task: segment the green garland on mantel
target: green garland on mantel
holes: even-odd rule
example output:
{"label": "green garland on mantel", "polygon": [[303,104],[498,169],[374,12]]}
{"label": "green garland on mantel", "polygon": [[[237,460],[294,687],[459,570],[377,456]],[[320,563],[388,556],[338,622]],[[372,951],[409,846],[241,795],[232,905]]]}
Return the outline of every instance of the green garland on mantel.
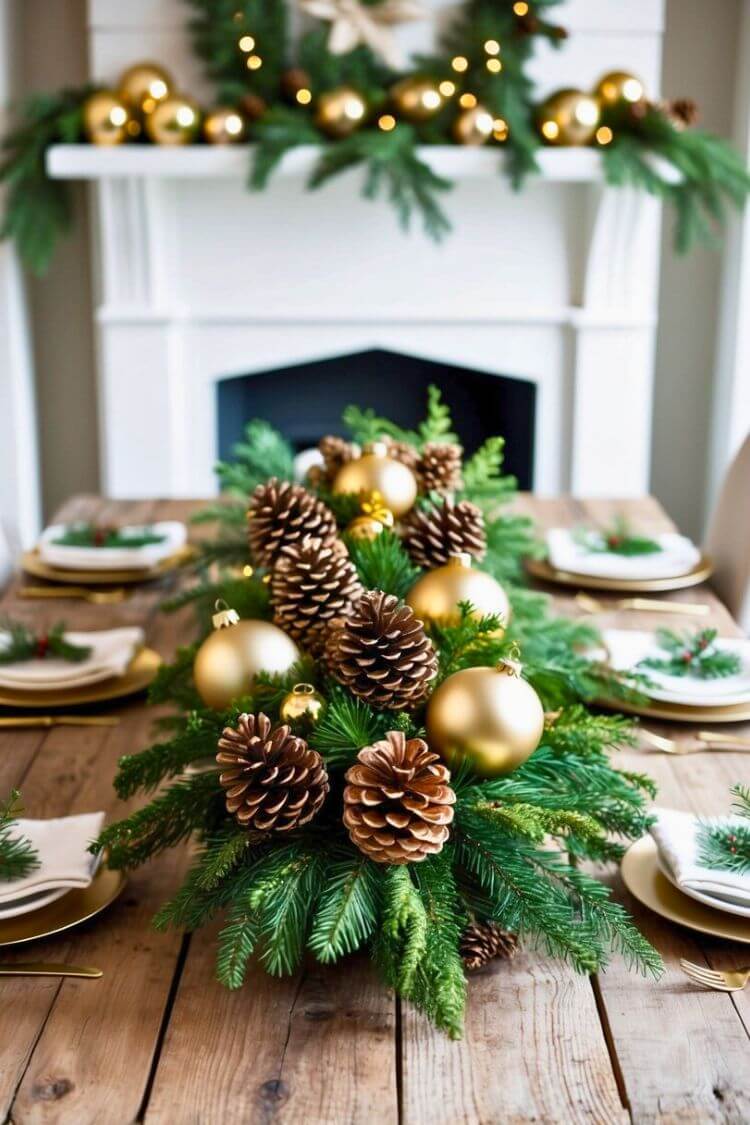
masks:
{"label": "green garland on mantel", "polygon": [[[363,194],[368,198],[386,195],[405,228],[418,213],[428,235],[439,241],[451,228],[440,200],[453,183],[435,172],[420,152],[421,146],[455,143],[454,130],[459,110],[458,97],[449,97],[436,115],[423,122],[397,120],[386,132],[378,126],[378,116],[389,109],[390,90],[406,74],[423,76],[437,82],[454,81],[458,90],[470,91],[490,114],[504,123],[503,140],[488,139],[506,158],[497,162],[517,188],[539,168],[536,157],[541,144],[533,86],[526,69],[540,39],[558,46],[567,32],[547,18],[560,0],[466,0],[438,39],[436,54],[415,58],[407,72],[391,70],[368,46],[360,44],[344,54],[333,54],[328,45],[330,25],[323,20],[293,43],[288,26],[288,0],[185,0],[194,11],[189,25],[194,49],[215,85],[218,102],[247,109],[252,155],[249,185],[261,190],[286,152],[301,145],[316,146],[320,154],[307,183],[312,190],[355,165],[365,168]],[[673,204],[676,214],[675,242],[681,252],[700,240],[715,240],[728,204],[741,207],[750,189],[750,179],[739,156],[720,138],[684,126],[669,107],[642,100],[637,107],[625,102],[603,107],[601,122],[611,139],[600,149],[607,183],[635,185]],[[15,238],[25,265],[38,274],[46,270],[58,236],[70,225],[67,184],[49,179],[44,160],[49,145],[84,141],[82,106],[92,87],[34,96],[22,107],[21,123],[4,138],[0,178],[9,184],[2,235]],[[340,86],[354,87],[367,104],[366,122],[345,138],[331,139],[317,123],[315,108],[320,96]],[[238,41],[251,32],[263,63],[251,71]],[[310,104],[299,105],[287,77],[303,73],[311,91]],[[487,42],[497,44],[503,65],[496,73],[488,68]],[[459,75],[451,63],[457,56],[466,62]],[[380,0],[362,0],[375,7]]]}

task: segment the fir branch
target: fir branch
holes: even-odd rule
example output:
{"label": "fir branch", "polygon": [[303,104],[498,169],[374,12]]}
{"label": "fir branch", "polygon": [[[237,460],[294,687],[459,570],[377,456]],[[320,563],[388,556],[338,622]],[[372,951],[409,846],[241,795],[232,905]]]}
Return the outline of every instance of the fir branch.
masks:
{"label": "fir branch", "polygon": [[156,705],[167,702],[174,702],[186,711],[195,711],[203,706],[193,683],[193,667],[199,644],[178,647],[172,664],[162,663],[159,667],[149,689],[149,703]]}
{"label": "fir branch", "polygon": [[313,145],[319,147],[322,141],[321,135],[315,127],[307,114],[299,110],[277,105],[268,110],[254,127],[253,134],[255,145],[248,181],[250,187],[255,190],[263,190],[267,185],[273,173],[281,163],[285,155],[296,147]]}
{"label": "fir branch", "polygon": [[413,982],[406,995],[423,1009],[431,1020],[453,1038],[461,1038],[466,995],[466,981],[463,963],[459,951],[460,936],[467,919],[466,911],[459,896],[452,871],[453,849],[449,844],[440,854],[430,857],[415,867],[413,878],[425,908],[427,927],[424,955],[420,958]]}
{"label": "fir branch", "polygon": [[320,847],[314,848],[303,842],[296,841],[273,852],[268,858],[264,879],[254,885],[248,896],[249,907],[261,918],[262,961],[267,971],[273,975],[291,974],[299,965],[306,940],[309,921],[320,890],[323,874],[323,853]]}
{"label": "fir branch", "polygon": [[304,653],[288,672],[280,674],[259,673],[254,680],[252,693],[254,709],[263,712],[273,719],[278,716],[280,706],[285,696],[293,689],[296,684],[310,683],[314,685],[320,680],[320,672],[314,660],[308,655]]}
{"label": "fir branch", "polygon": [[427,415],[419,425],[418,432],[422,445],[429,443],[450,443],[459,444],[459,437],[453,430],[453,424],[449,407],[443,402],[440,388],[430,383],[428,390]]}
{"label": "fir branch", "polygon": [[0,621],[0,664],[12,664],[18,662],[56,658],[72,663],[81,663],[90,657],[93,649],[89,646],[77,645],[66,639],[65,633],[66,625],[61,622],[54,625],[45,633],[35,633],[24,624],[3,617]]}
{"label": "fir branch", "polygon": [[656,640],[659,648],[667,653],[666,657],[649,657],[641,661],[637,667],[661,672],[668,675],[680,678],[688,677],[703,680],[719,679],[738,674],[742,665],[738,654],[719,647],[716,629],[711,628],[681,633],[665,629],[656,630]]}
{"label": "fir branch", "polygon": [[269,586],[256,572],[250,578],[240,577],[235,574],[222,574],[215,580],[204,577],[194,586],[184,590],[162,603],[162,609],[168,613],[175,612],[187,605],[193,605],[195,609],[199,634],[204,636],[212,630],[212,618],[216,610],[216,601],[223,601],[236,610],[241,619],[269,619],[271,615]]}
{"label": "fir branch", "polygon": [[[233,105],[247,92],[266,98],[276,97],[287,56],[287,6],[284,0],[186,0],[194,10],[189,26],[194,53],[203,61],[207,77],[216,88],[218,102]],[[264,63],[257,70],[249,70],[246,65],[247,56],[239,47],[239,38],[250,32]]]}
{"label": "fir branch", "polygon": [[121,528],[103,527],[90,523],[80,523],[67,526],[59,537],[53,541],[57,545],[75,547],[110,548],[138,548],[163,542],[167,537],[147,527],[127,527]]}
{"label": "fir branch", "polygon": [[438,654],[439,664],[437,684],[461,669],[470,667],[495,665],[509,651],[509,645],[502,635],[503,620],[497,615],[486,615],[477,619],[470,603],[464,602],[459,604],[460,620],[456,625],[445,625],[438,623],[431,623],[429,632]]}
{"label": "fir branch", "polygon": [[662,548],[658,541],[646,536],[635,534],[625,516],[619,513],[611,526],[602,530],[594,530],[580,529],[573,538],[589,553],[605,553],[631,557],[660,553]]}
{"label": "fir branch", "polygon": [[513,478],[502,476],[505,440],[498,435],[487,439],[465,463],[462,472],[463,482],[462,497],[480,505],[488,501],[495,504],[505,499],[508,494],[514,490],[515,484]]}
{"label": "fir branch", "polygon": [[249,564],[249,552],[246,531],[246,527],[234,526],[215,539],[203,541],[197,545],[196,567],[204,568],[215,564],[223,568],[240,568]]}
{"label": "fir branch", "polygon": [[698,848],[699,862],[707,867],[729,871],[738,875],[750,874],[750,788],[737,785],[731,791],[736,799],[733,809],[737,817],[742,818],[735,823],[721,826],[706,824],[701,825],[698,832]]}
{"label": "fir branch", "polygon": [[22,810],[19,805],[20,795],[17,790],[12,790],[9,798],[4,806],[0,806],[0,881],[10,881],[22,878],[30,874],[40,866],[38,853],[29,840],[17,833],[15,824]]}
{"label": "fir branch", "polygon": [[360,852],[342,848],[327,859],[325,880],[309,938],[308,946],[320,962],[330,963],[359,948],[374,932],[377,921],[378,890],[381,874],[376,865]]}
{"label": "fir branch", "polygon": [[283,436],[263,419],[254,419],[246,423],[243,440],[232,445],[232,461],[218,463],[215,470],[222,491],[246,500],[258,484],[265,482],[271,475],[283,480],[294,480],[294,456],[292,448]]}
{"label": "fir branch", "polygon": [[324,757],[328,766],[342,768],[351,765],[360,749],[382,739],[388,729],[393,729],[393,716],[375,710],[363,701],[351,696],[342,688],[337,685],[331,685],[326,709],[322,718],[315,727],[309,738],[310,745]]}
{"label": "fir branch", "polygon": [[115,790],[121,799],[126,799],[140,790],[146,791],[153,790],[162,781],[182,773],[188,764],[207,758],[214,758],[223,723],[222,716],[209,713],[202,715],[192,711],[183,722],[180,729],[171,739],[157,743],[149,748],[136,754],[122,756],[118,763],[118,771],[114,781]]}
{"label": "fir branch", "polygon": [[346,536],[345,540],[350,557],[356,568],[361,581],[367,590],[377,589],[403,599],[419,577],[421,572],[411,561],[399,537],[387,529],[371,540]]}
{"label": "fir branch", "polygon": [[375,959],[386,982],[404,996],[409,996],[427,946],[428,918],[422,899],[412,881],[408,866],[387,866],[382,878],[382,895],[383,901],[380,928],[376,934],[375,949]]}
{"label": "fir branch", "polygon": [[227,532],[232,531],[245,530],[247,522],[247,501],[226,498],[209,505],[191,516],[190,522],[197,525],[215,522],[226,528]]}
{"label": "fir branch", "polygon": [[377,414],[373,408],[362,408],[357,405],[351,404],[344,409],[342,416],[342,422],[349,431],[353,440],[362,445],[377,441],[386,436],[419,449],[419,435],[414,431],[406,430],[384,417]]}

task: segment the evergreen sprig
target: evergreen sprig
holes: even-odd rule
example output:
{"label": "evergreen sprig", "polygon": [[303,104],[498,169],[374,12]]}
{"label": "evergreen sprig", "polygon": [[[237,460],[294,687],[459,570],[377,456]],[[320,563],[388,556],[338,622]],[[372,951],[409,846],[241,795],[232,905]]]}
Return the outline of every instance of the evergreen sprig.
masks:
{"label": "evergreen sprig", "polygon": [[102,527],[89,523],[81,523],[67,526],[59,537],[52,541],[57,545],[72,547],[115,548],[137,548],[164,542],[167,537],[147,527],[130,527],[118,528]]}
{"label": "evergreen sprig", "polygon": [[345,536],[345,540],[350,557],[356,568],[360,579],[367,589],[378,589],[403,599],[420,575],[420,570],[411,561],[399,538],[389,530],[385,530],[373,540],[361,539]]}
{"label": "evergreen sprig", "polygon": [[627,518],[622,514],[618,514],[610,527],[600,530],[580,529],[575,536],[576,542],[589,553],[605,553],[631,557],[660,553],[663,549],[658,541],[650,537],[634,533]]}
{"label": "evergreen sprig", "polygon": [[10,664],[18,662],[56,658],[72,663],[81,663],[91,655],[92,650],[90,646],[77,645],[66,639],[64,622],[53,625],[47,632],[37,633],[24,624],[7,618],[0,618],[0,664]]}
{"label": "evergreen sprig", "polygon": [[720,826],[701,825],[698,835],[698,851],[700,863],[707,867],[730,871],[738,875],[750,874],[750,788],[738,784],[731,791],[736,800],[732,809],[739,819],[736,824]]}
{"label": "evergreen sprig", "polygon": [[20,796],[18,790],[13,790],[7,802],[0,807],[0,881],[10,881],[22,878],[30,874],[39,867],[38,853],[29,840],[18,834],[16,822],[22,811],[19,804]]}
{"label": "evergreen sprig", "polygon": [[717,639],[717,629],[712,628],[680,633],[666,629],[656,630],[657,646],[668,655],[664,657],[647,657],[640,662],[639,667],[656,671],[679,678],[687,677],[704,680],[720,679],[736,674],[741,668],[741,660],[737,653],[721,648]]}

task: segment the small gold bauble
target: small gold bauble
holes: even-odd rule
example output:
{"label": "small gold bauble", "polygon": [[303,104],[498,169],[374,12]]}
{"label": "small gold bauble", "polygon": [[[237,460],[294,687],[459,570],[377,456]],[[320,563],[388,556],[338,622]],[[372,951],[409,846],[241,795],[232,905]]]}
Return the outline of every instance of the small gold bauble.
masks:
{"label": "small gold bauble", "polygon": [[345,464],[339,471],[333,483],[333,494],[346,494],[378,491],[384,504],[396,518],[403,516],[412,508],[417,496],[417,481],[412,471],[405,465],[389,457],[386,444],[382,442],[374,442],[365,446],[360,457]]}
{"label": "small gold bauble", "polygon": [[496,668],[478,667],[465,669],[451,675],[439,686],[430,699],[426,713],[426,729],[429,747],[438,752],[452,768],[466,761],[480,777],[493,777],[509,773],[525,762],[539,744],[544,728],[544,711],[537,693],[520,675],[520,666],[512,661],[501,661]]}
{"label": "small gold bauble", "polygon": [[299,650],[290,637],[274,624],[263,620],[239,620],[235,611],[224,608],[214,616],[215,631],[200,646],[194,662],[194,682],[201,699],[210,708],[221,710],[251,689],[255,677],[258,673],[281,674],[288,673],[300,656]]}
{"label": "small gold bauble", "polygon": [[589,144],[593,139],[600,120],[600,109],[598,100],[590,95],[576,89],[563,89],[551,95],[537,110],[537,123],[543,137],[550,145],[565,146],[579,146]]}
{"label": "small gold bauble", "polygon": [[83,123],[86,136],[90,142],[99,145],[118,145],[127,140],[130,115],[126,106],[116,93],[104,90],[93,94],[86,99],[83,108]]}
{"label": "small gold bauble", "polygon": [[220,106],[208,112],[203,122],[203,136],[207,143],[215,145],[224,145],[238,143],[245,139],[246,131],[246,125],[243,117],[234,107]]}
{"label": "small gold bauble", "polygon": [[629,72],[615,71],[606,74],[600,79],[595,88],[594,93],[602,105],[611,106],[617,105],[621,100],[634,105],[644,99],[645,93],[643,84],[638,77]]}
{"label": "small gold bauble", "polygon": [[487,109],[478,104],[459,113],[453,125],[453,135],[457,143],[469,146],[476,146],[484,144],[492,137],[495,126],[494,119]]}
{"label": "small gold bauble", "polygon": [[390,92],[396,110],[406,119],[413,122],[420,122],[428,120],[434,116],[443,108],[444,100],[437,83],[429,77],[415,76],[408,76],[395,84]]}
{"label": "small gold bauble", "polygon": [[385,530],[385,526],[381,521],[370,516],[361,515],[353,519],[346,527],[346,532],[351,538],[356,539],[374,540]]}
{"label": "small gold bauble", "polygon": [[342,86],[320,95],[317,102],[315,122],[327,135],[338,138],[348,136],[364,123],[367,112],[366,102],[354,88]]}
{"label": "small gold bauble", "polygon": [[175,93],[159,103],[156,107],[145,119],[145,130],[150,140],[157,144],[169,146],[186,145],[194,141],[200,129],[201,115],[198,105],[187,96]]}
{"label": "small gold bauble", "polygon": [[286,723],[296,729],[308,730],[316,724],[320,718],[325,706],[325,702],[322,696],[316,692],[312,684],[306,683],[298,683],[293,688],[291,692],[285,696],[280,705],[279,713],[282,723]]}
{"label": "small gold bauble", "polygon": [[123,73],[119,81],[118,92],[120,98],[133,113],[148,115],[171,94],[173,85],[171,74],[158,64],[150,62],[142,62],[132,66]]}
{"label": "small gold bauble", "polygon": [[474,608],[474,617],[479,618],[493,613],[501,617],[503,624],[497,635],[501,636],[510,619],[511,609],[507,595],[501,585],[488,573],[471,567],[471,555],[463,553],[453,557],[444,565],[426,573],[410,589],[405,600],[419,619],[428,624],[433,622],[445,625],[457,624],[460,620],[460,602],[470,602]]}

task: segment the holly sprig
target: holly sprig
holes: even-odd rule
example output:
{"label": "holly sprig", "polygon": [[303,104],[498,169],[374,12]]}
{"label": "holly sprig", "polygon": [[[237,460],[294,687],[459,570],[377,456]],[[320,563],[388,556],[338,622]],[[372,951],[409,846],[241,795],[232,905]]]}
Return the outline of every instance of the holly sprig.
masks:
{"label": "holly sprig", "polygon": [[618,515],[610,526],[600,530],[581,529],[575,535],[575,541],[589,553],[601,553],[614,554],[626,557],[632,557],[660,553],[663,549],[659,542],[649,537],[634,533],[626,516]]}
{"label": "holly sprig", "polygon": [[73,644],[65,638],[65,623],[56,623],[48,632],[36,633],[22,623],[5,619],[0,622],[0,634],[4,633],[7,637],[7,642],[0,650],[0,664],[5,664],[50,658],[60,659],[73,663],[80,663],[91,655],[92,647]]}
{"label": "holly sprig", "polygon": [[14,831],[15,823],[22,811],[19,803],[20,795],[17,790],[13,790],[5,804],[0,805],[0,880],[9,881],[22,878],[40,866],[38,853],[29,840]]}
{"label": "holly sprig", "polygon": [[659,671],[672,676],[707,680],[725,678],[735,674],[741,669],[741,660],[737,654],[720,648],[717,643],[717,629],[703,629],[693,633],[680,633],[661,628],[656,634],[657,646],[667,653],[666,657],[649,657],[639,662],[639,667]]}
{"label": "holly sprig", "polygon": [[146,527],[140,528],[121,528],[85,523],[68,526],[62,535],[52,541],[55,545],[71,547],[118,548],[137,548],[165,542],[166,536]]}
{"label": "holly sprig", "polygon": [[750,874],[750,788],[737,785],[731,791],[736,800],[732,808],[737,816],[747,822],[720,826],[704,824],[700,826],[698,838],[698,852],[700,863],[708,867],[731,871],[739,875]]}

